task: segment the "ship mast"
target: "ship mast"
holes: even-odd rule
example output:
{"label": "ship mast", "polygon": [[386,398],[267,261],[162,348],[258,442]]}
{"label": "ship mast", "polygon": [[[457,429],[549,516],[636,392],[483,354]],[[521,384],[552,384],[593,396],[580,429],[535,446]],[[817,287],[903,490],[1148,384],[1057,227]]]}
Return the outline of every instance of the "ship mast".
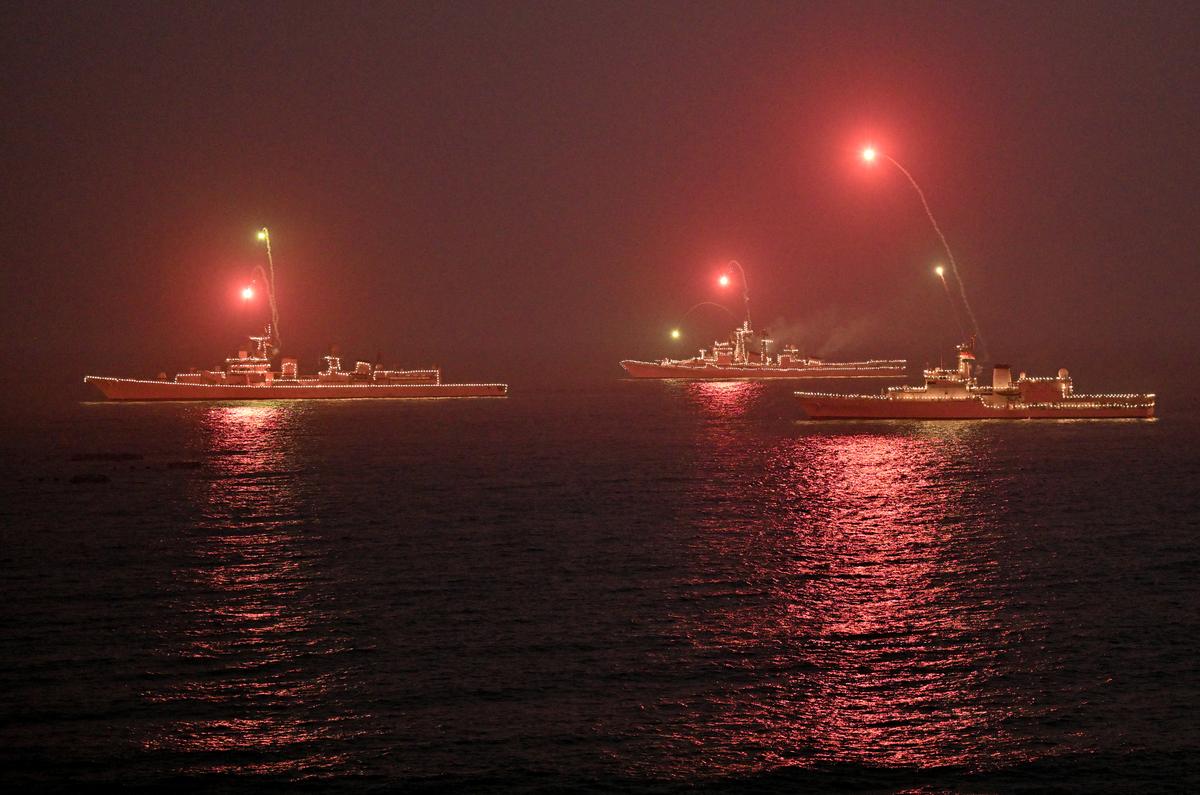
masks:
{"label": "ship mast", "polygon": [[[749,305],[749,297],[748,284],[744,268],[738,260],[730,260],[726,267],[736,267],[740,274],[743,291],[743,297],[745,312],[745,320],[741,328],[734,330],[735,342],[734,361],[745,364],[748,360],[749,347],[746,339],[752,335]],[[722,285],[728,284],[728,276],[723,276],[721,280]]]}
{"label": "ship mast", "polygon": [[263,270],[261,265],[256,266],[257,270],[262,273],[267,284],[269,306],[271,313],[271,327],[270,331],[273,346],[278,350],[281,346],[276,298],[273,260],[269,230],[264,226],[258,231],[257,236],[259,240],[265,243],[269,272]]}

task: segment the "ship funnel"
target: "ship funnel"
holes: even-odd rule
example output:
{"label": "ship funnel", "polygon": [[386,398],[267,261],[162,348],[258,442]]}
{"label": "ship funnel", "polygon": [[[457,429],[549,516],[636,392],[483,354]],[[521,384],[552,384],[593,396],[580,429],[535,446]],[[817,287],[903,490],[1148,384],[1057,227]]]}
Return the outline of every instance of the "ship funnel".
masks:
{"label": "ship funnel", "polygon": [[996,391],[1006,390],[1012,387],[1012,383],[1011,370],[1009,365],[1003,364],[996,364],[993,368],[993,390]]}

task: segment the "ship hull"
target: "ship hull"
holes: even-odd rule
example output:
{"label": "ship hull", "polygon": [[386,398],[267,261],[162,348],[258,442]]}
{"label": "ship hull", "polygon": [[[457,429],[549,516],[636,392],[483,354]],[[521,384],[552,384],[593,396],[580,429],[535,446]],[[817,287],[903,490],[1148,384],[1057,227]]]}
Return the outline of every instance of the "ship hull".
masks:
{"label": "ship hull", "polygon": [[730,380],[761,379],[796,379],[907,378],[906,365],[859,365],[852,363],[833,363],[816,366],[790,367],[746,367],[709,365],[697,366],[625,360],[619,363],[631,378],[652,379]]}
{"label": "ship hull", "polygon": [[236,385],[230,384],[192,384],[164,381],[128,379],[88,376],[84,381],[97,387],[106,399],[122,401],[156,401],[269,400],[395,398],[444,398],[503,397],[507,395],[507,385],[501,384],[289,384]]}
{"label": "ship hull", "polygon": [[997,419],[1062,419],[1153,418],[1154,405],[1105,405],[1092,402],[1078,405],[1067,402],[1056,405],[1041,404],[1032,406],[1021,404],[999,407],[989,406],[979,399],[929,400],[894,399],[860,396],[816,396],[799,393],[796,396],[810,419],[909,419],[942,420]]}

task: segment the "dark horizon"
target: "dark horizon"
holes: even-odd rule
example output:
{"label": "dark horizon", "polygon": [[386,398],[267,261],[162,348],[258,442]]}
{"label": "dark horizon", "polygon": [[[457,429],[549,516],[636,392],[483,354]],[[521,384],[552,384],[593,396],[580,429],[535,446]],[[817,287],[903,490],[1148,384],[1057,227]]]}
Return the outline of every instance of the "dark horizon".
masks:
{"label": "dark horizon", "polygon": [[[951,356],[957,333],[931,265],[945,258],[917,199],[898,172],[858,164],[858,147],[872,141],[905,165],[920,182],[954,251],[993,359],[1042,375],[1068,366],[1082,391],[1157,391],[1166,400],[1198,386],[1186,363],[1200,355],[1195,131],[1199,126],[1196,12],[1185,4],[1030,7],[859,4],[783,7],[772,4],[385,6],[92,6],[27,4],[12,10],[2,38],[8,85],[3,139],[8,159],[3,256],[11,280],[0,311],[7,340],[6,380],[77,384],[83,374],[138,375],[214,364],[257,325],[235,293],[262,255],[253,231],[266,224],[275,239],[284,348],[310,370],[331,342],[353,355],[408,366],[440,365],[452,380],[597,382],[622,377],[616,361],[692,352],[729,326],[719,317],[699,315],[676,344],[666,334],[690,305],[715,299],[738,311],[736,290],[722,296],[713,278],[731,257],[747,266],[756,323],[828,356],[899,356],[917,363]],[[53,372],[28,375],[31,362],[53,362]]]}

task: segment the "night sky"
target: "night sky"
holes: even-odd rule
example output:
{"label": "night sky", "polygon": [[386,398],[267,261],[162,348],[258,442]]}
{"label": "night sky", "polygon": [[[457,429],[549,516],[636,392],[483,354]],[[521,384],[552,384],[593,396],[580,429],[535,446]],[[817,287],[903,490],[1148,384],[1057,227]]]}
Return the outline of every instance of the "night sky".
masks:
{"label": "night sky", "polygon": [[723,262],[736,257],[748,270],[754,320],[825,356],[950,357],[957,332],[931,265],[945,257],[916,195],[895,169],[862,167],[855,153],[868,140],[904,164],[921,184],[956,256],[992,357],[1043,375],[1067,365],[1081,391],[1157,390],[1166,402],[1196,383],[1200,343],[1200,201],[1200,15],[1193,4],[1038,4],[558,3],[481,4],[30,4],[7,7],[2,31],[4,180],[0,325],[6,340],[4,379],[78,386],[83,374],[138,375],[216,364],[264,317],[237,293],[262,255],[253,231],[267,224],[275,244],[283,345],[310,372],[331,343],[354,356],[406,366],[441,365],[448,380],[503,380],[515,386],[618,379],[618,359],[688,354],[731,326],[719,313],[694,313],[678,343],[667,337],[684,311],[698,301],[720,300],[737,311],[737,294],[714,285]]}

